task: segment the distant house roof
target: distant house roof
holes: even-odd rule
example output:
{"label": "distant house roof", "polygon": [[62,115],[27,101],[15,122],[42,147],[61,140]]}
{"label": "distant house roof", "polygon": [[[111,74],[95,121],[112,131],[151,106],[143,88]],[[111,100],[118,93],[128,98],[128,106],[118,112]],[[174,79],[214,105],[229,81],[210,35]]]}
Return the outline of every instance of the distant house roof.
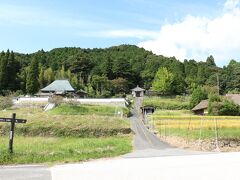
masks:
{"label": "distant house roof", "polygon": [[42,91],[40,92],[59,92],[57,93],[62,92],[75,92],[75,91],[71,85],[68,80],[56,80],[44,88],[40,90]]}
{"label": "distant house roof", "polygon": [[192,109],[192,111],[202,110],[203,109],[207,109],[208,107],[208,100],[202,100],[201,102]]}
{"label": "distant house roof", "polygon": [[227,99],[231,100],[236,104],[240,105],[240,94],[226,94]]}
{"label": "distant house roof", "polygon": [[138,86],[135,88],[131,90],[134,91],[145,91],[145,89],[141,88]]}

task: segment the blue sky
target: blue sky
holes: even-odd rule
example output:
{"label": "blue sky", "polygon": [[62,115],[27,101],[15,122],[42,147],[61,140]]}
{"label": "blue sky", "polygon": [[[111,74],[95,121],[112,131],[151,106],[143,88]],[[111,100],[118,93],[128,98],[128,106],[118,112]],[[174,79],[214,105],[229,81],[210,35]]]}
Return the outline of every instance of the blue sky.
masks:
{"label": "blue sky", "polygon": [[[39,49],[50,50],[57,47],[64,47],[73,46],[87,48],[109,47],[114,45],[125,44],[135,44],[159,54],[170,56],[176,55],[179,59],[190,58],[194,58],[194,52],[203,50],[194,49],[194,51],[189,50],[185,45],[187,43],[177,42],[172,42],[177,46],[187,49],[184,54],[174,50],[173,45],[169,45],[170,50],[166,51],[156,50],[150,47],[158,46],[157,41],[165,42],[169,39],[158,39],[161,35],[165,27],[175,27],[175,25],[185,23],[191,16],[195,20],[199,18],[203,21],[205,19],[212,21],[222,17],[228,12],[224,9],[228,1],[236,7],[238,0],[213,0],[209,1],[205,0],[200,1],[182,0],[90,0],[86,1],[78,0],[19,0],[4,1],[0,0],[0,50],[10,49],[18,52],[29,53],[39,50]],[[211,53],[211,46],[200,55],[196,55],[197,60],[203,60],[203,57]],[[221,60],[220,65],[226,63],[226,60]],[[228,58],[238,58],[234,56]],[[173,29],[174,33],[178,31]]]}

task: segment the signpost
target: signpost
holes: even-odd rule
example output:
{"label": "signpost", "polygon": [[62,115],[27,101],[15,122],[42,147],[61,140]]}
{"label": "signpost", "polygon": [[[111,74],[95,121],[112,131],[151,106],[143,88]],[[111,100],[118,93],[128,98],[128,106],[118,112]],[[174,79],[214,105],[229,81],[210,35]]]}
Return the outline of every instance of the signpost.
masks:
{"label": "signpost", "polygon": [[14,137],[15,123],[26,123],[27,121],[28,120],[20,119],[16,119],[16,115],[14,112],[12,115],[12,118],[0,118],[0,122],[10,122],[11,124],[10,132],[9,137],[9,152],[12,153],[13,153],[13,141]]}

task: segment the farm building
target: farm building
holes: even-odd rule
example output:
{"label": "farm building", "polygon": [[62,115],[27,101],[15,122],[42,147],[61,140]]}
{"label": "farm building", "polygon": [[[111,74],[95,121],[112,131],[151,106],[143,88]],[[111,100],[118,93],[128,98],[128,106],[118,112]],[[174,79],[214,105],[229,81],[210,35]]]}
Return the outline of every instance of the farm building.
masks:
{"label": "farm building", "polygon": [[132,93],[133,97],[143,97],[144,95],[145,89],[141,88],[138,86],[136,88],[132,89]]}
{"label": "farm building", "polygon": [[202,100],[199,104],[195,106],[192,110],[194,113],[194,114],[198,115],[202,115],[207,114],[208,106],[208,100]]}
{"label": "farm building", "polygon": [[73,87],[71,85],[68,80],[56,80],[44,88],[39,91],[41,92],[35,95],[37,95],[42,97],[44,96],[48,96],[55,95],[64,96],[69,93],[75,93],[75,91]]}

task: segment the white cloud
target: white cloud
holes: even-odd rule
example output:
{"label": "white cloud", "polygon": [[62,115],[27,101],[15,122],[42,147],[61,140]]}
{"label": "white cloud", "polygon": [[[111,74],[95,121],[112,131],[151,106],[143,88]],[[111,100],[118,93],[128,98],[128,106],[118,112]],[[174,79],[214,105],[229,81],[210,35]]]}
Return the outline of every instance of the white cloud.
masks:
{"label": "white cloud", "polygon": [[224,5],[225,10],[232,10],[238,7],[238,6],[240,2],[240,0],[227,0]]}
{"label": "white cloud", "polygon": [[225,3],[224,8],[228,8],[228,11],[223,11],[222,16],[212,19],[203,17],[187,16],[180,22],[172,24],[167,24],[162,26],[157,36],[153,39],[148,41],[144,41],[138,44],[138,46],[152,51],[157,54],[168,56],[174,56],[180,60],[189,59],[204,60],[210,55],[214,55],[216,62],[220,65],[224,64],[232,58],[240,58],[240,8],[237,7],[240,1],[240,0],[229,0]]}

